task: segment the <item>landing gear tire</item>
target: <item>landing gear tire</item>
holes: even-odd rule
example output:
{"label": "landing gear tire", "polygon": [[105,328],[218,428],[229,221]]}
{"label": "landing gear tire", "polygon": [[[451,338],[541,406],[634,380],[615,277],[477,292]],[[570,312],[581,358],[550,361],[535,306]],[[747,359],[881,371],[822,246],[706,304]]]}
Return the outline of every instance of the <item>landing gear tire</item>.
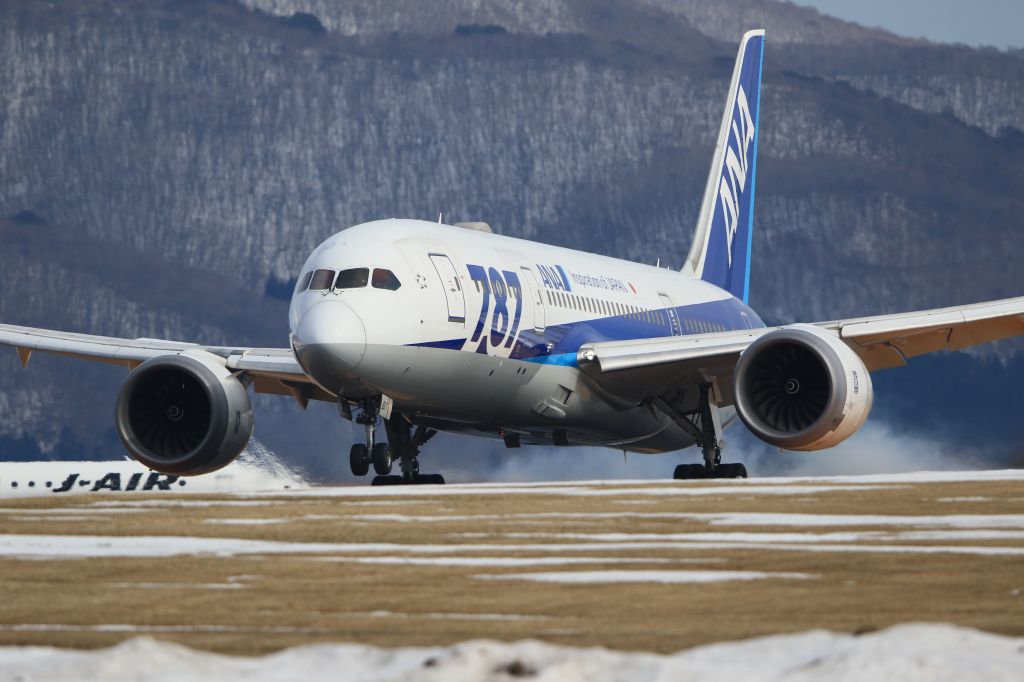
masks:
{"label": "landing gear tire", "polygon": [[368,473],[371,460],[366,445],[362,444],[353,444],[350,450],[350,466],[352,474],[356,476],[364,476]]}
{"label": "landing gear tire", "polygon": [[378,443],[373,445],[370,458],[372,462],[375,473],[381,476],[385,476],[391,473],[392,469],[392,460],[391,449],[387,443]]}
{"label": "landing gear tire", "polygon": [[747,478],[747,472],[744,464],[740,463],[730,464],[718,464],[713,470],[709,470],[702,464],[683,464],[676,467],[672,477],[677,480],[727,479]]}
{"label": "landing gear tire", "polygon": [[748,478],[747,471],[744,464],[740,463],[735,463],[733,464],[722,464],[718,466],[718,471],[721,472],[720,478],[730,478],[734,479],[741,478]]}
{"label": "landing gear tire", "polygon": [[705,466],[698,464],[680,464],[674,469],[673,478],[677,480],[690,480],[705,478]]}
{"label": "landing gear tire", "polygon": [[371,485],[376,486],[411,485],[445,485],[445,480],[442,474],[425,474],[419,475],[411,479],[407,479],[400,475],[385,475],[375,476],[372,481]]}

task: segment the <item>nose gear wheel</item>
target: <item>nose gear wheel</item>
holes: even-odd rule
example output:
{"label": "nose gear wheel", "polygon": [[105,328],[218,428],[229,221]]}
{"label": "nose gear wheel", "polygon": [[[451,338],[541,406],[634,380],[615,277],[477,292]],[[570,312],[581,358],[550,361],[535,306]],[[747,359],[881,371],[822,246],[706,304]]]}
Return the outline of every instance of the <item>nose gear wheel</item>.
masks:
{"label": "nose gear wheel", "polygon": [[359,477],[364,476],[368,473],[371,460],[366,445],[362,444],[353,444],[350,449],[350,466],[352,474]]}
{"label": "nose gear wheel", "polygon": [[387,475],[391,473],[392,469],[392,460],[391,449],[387,443],[376,443],[372,448],[370,458],[372,462],[375,473],[379,475]]}

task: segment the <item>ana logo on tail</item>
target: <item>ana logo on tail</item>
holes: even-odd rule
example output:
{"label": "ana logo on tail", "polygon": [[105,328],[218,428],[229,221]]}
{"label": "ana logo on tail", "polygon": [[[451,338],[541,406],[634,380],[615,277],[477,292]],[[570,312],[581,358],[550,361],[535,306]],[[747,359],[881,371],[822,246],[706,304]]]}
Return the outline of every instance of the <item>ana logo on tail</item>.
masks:
{"label": "ana logo on tail", "polygon": [[745,188],[748,174],[750,150],[755,134],[755,127],[744,88],[740,85],[737,92],[736,103],[736,113],[732,122],[730,142],[727,147],[719,188],[719,198],[725,224],[728,265],[732,266],[732,250],[733,240],[738,228],[740,197]]}
{"label": "ana logo on tail", "polygon": [[740,46],[723,112],[712,163],[708,174],[693,242],[683,270],[727,292],[744,302],[748,301],[751,245],[756,181],[759,112],[764,42],[764,30],[753,30],[746,33]]}

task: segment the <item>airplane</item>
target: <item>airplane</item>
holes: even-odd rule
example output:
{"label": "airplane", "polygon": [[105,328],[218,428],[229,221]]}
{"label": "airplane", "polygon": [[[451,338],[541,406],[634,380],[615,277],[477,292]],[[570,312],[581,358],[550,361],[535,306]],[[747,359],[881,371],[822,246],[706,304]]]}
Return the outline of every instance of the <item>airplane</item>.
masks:
{"label": "airplane", "polygon": [[[135,459],[155,471],[184,476],[205,474],[226,466],[243,450],[254,429],[249,391],[291,396],[304,408],[311,399],[336,403],[341,416],[365,427],[365,442],[350,447],[351,473],[361,477],[374,468],[373,484],[444,483],[443,475],[420,473],[419,451],[440,431],[501,439],[509,449],[531,444],[564,446],[593,445],[640,453],[667,453],[698,445],[704,462],[676,466],[673,478],[746,477],[744,464],[721,462],[722,432],[738,418],[758,438],[784,450],[818,450],[838,445],[865,424],[873,402],[871,371],[904,365],[910,357],[1024,334],[1024,297],[935,310],[768,328],[748,303],[749,293],[764,30],[747,31],[740,44],[691,249],[679,271],[494,234],[486,224],[393,219],[370,222],[343,229],[316,247],[299,272],[288,315],[290,348],[223,347],[154,339],[120,339],[0,324],[0,343],[15,347],[24,366],[35,351],[124,365],[131,369],[116,400],[115,421],[122,444]],[[380,423],[387,439],[376,441]]]}
{"label": "airplane", "polygon": [[304,488],[308,485],[301,477],[279,467],[273,469],[242,459],[236,459],[212,475],[189,479],[181,476],[153,471],[136,461],[127,458],[119,461],[58,461],[0,462],[0,497],[20,497],[56,494],[117,493],[137,493],[218,492],[280,490]]}

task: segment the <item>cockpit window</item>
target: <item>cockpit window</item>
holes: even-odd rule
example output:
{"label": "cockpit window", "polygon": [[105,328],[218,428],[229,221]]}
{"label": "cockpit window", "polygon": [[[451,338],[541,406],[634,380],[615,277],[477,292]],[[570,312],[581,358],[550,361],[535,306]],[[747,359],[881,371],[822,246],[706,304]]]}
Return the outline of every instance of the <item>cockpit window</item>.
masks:
{"label": "cockpit window", "polygon": [[313,271],[309,271],[300,279],[298,284],[296,288],[296,293],[304,291],[308,288],[314,273]]}
{"label": "cockpit window", "polygon": [[322,291],[330,289],[332,283],[335,275],[335,271],[327,269],[318,269],[313,273],[309,287],[310,291]]}
{"label": "cockpit window", "polygon": [[373,272],[372,281],[372,287],[380,289],[396,290],[402,285],[393,272],[389,270],[380,268],[375,268]]}
{"label": "cockpit window", "polygon": [[335,289],[361,288],[367,285],[369,274],[369,268],[351,268],[339,272],[335,285]]}

